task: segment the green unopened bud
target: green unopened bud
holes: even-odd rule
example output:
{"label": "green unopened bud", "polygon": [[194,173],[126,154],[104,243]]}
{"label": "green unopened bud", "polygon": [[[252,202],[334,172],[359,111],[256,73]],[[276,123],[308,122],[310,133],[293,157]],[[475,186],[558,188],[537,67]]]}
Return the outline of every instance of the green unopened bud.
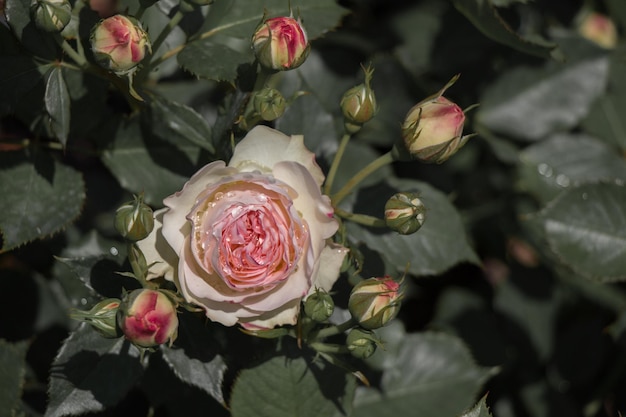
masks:
{"label": "green unopened bud", "polygon": [[71,3],[67,0],[38,0],[32,7],[31,9],[36,26],[40,29],[47,32],[59,32],[63,30],[71,20]]}
{"label": "green unopened bud", "polygon": [[120,337],[122,334],[120,329],[117,325],[116,318],[121,301],[119,299],[112,298],[99,301],[91,310],[87,311],[74,310],[70,315],[71,318],[89,323],[89,324],[106,338],[113,338]]}
{"label": "green unopened bud", "polygon": [[355,357],[361,359],[365,359],[371,356],[375,353],[377,346],[380,342],[373,331],[360,328],[352,328],[348,334],[346,340],[346,345],[351,354]]}
{"label": "green unopened bud", "polygon": [[403,293],[401,287],[401,283],[396,281],[389,276],[369,278],[360,282],[352,289],[348,304],[348,308],[353,318],[358,322],[360,326],[366,329],[374,329],[382,327],[389,323],[398,314]]}
{"label": "green unopened bud", "polygon": [[442,96],[445,92],[459,78],[457,76],[452,78],[445,87],[436,94],[422,101],[409,110],[402,127],[402,137],[406,148],[412,157],[421,161],[431,163],[443,163],[463,146],[472,135],[462,135],[465,119],[465,113],[458,105]]}
{"label": "green unopened bud", "polygon": [[426,216],[426,209],[418,194],[414,193],[397,193],[388,200],[385,205],[385,221],[387,226],[391,229],[401,234],[406,235],[414,233],[421,228],[424,223]]}
{"label": "green unopened bud", "polygon": [[284,112],[287,104],[285,99],[279,91],[273,88],[266,87],[253,94],[252,102],[255,113],[259,115],[264,121],[272,121],[281,116]]}
{"label": "green unopened bud", "polygon": [[168,342],[172,343],[177,336],[178,322],[176,307],[171,299],[162,291],[146,289],[138,289],[126,294],[118,312],[118,323],[126,338],[136,345],[142,347],[153,347]]}
{"label": "green unopened bud", "polygon": [[341,100],[340,105],[345,119],[347,131],[353,133],[354,130],[360,128],[361,125],[373,118],[377,111],[376,99],[373,91],[370,86],[371,79],[374,71],[371,67],[363,68],[365,75],[365,79],[363,83],[352,88],[345,92]]}
{"label": "green unopened bud", "polygon": [[304,311],[306,315],[316,322],[325,322],[333,314],[334,308],[334,303],[330,294],[322,290],[316,289],[316,291],[309,296],[304,303]]}
{"label": "green unopened bud", "polygon": [[132,201],[126,203],[117,209],[115,219],[115,228],[122,236],[129,241],[134,242],[144,239],[150,234],[154,227],[154,217],[152,209],[144,203],[142,195],[139,195]]}

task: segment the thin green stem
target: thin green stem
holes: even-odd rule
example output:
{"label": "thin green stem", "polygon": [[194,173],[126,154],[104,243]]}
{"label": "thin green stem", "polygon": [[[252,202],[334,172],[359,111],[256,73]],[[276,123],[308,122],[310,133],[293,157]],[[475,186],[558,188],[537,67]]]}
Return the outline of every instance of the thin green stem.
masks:
{"label": "thin green stem", "polygon": [[182,10],[179,9],[163,29],[157,38],[152,44],[152,48],[155,53],[159,48],[171,32],[181,21],[185,14]]}
{"label": "thin green stem", "polygon": [[337,171],[346,148],[351,136],[349,133],[344,133],[344,134],[340,141],[339,146],[331,164],[330,170],[329,170],[324,187],[324,192],[327,196],[331,192],[333,183],[335,179]]}
{"label": "thin green stem", "polygon": [[340,217],[350,221],[356,223],[371,227],[386,227],[386,223],[385,220],[372,216],[362,214],[352,213],[336,207],[333,212]]}
{"label": "thin green stem", "polygon": [[56,41],[62,49],[66,55],[68,55],[79,67],[84,68],[88,68],[89,64],[84,55],[78,53],[61,35],[57,33],[54,37]]}
{"label": "thin green stem", "polygon": [[349,194],[350,194],[355,187],[371,174],[382,167],[391,163],[394,161],[391,150],[390,151],[376,159],[366,166],[356,174],[336,193],[332,195],[331,200],[334,207],[337,207],[342,200]]}
{"label": "thin green stem", "polygon": [[352,317],[350,319],[343,323],[325,328],[313,333],[313,339],[314,341],[318,340],[322,340],[328,337],[343,333],[347,330],[355,326],[358,323]]}
{"label": "thin green stem", "polygon": [[310,347],[318,352],[329,354],[340,354],[349,353],[349,349],[345,346],[332,344],[328,344],[317,342],[309,344]]}

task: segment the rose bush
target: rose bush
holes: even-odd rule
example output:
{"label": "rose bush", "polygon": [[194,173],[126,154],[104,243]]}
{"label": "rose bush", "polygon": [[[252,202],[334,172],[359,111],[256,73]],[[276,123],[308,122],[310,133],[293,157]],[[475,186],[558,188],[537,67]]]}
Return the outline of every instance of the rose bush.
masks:
{"label": "rose bush", "polygon": [[347,250],[328,241],[338,228],[329,199],[319,191],[325,178],[312,153],[304,145],[302,136],[290,137],[268,127],[261,126],[253,128],[236,147],[228,165],[221,161],[209,163],[192,177],[180,191],[164,200],[165,208],[155,212],[155,228],[148,238],[139,242],[149,264],[154,263],[149,272],[148,279],[161,276],[174,281],[186,300],[203,308],[210,319],[228,326],[239,324],[247,328],[270,328],[278,325],[295,324],[302,299],[317,288],[328,291],[337,279],[340,267]]}

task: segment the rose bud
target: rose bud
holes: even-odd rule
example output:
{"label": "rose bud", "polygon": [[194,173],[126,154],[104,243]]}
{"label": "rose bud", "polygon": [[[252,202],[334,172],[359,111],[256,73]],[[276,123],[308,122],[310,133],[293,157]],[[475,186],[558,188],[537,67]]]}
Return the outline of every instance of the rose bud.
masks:
{"label": "rose bud", "polygon": [[348,308],[353,318],[358,321],[359,325],[366,329],[376,329],[384,326],[392,320],[398,312],[400,307],[400,302],[402,297],[401,284],[389,276],[369,278],[360,282],[352,289],[348,304]]}
{"label": "rose bud", "polygon": [[333,314],[334,308],[334,302],[329,294],[322,290],[316,289],[316,291],[309,296],[304,303],[304,311],[306,315],[316,322],[325,322]]}
{"label": "rose bud", "polygon": [[463,146],[472,135],[462,136],[465,117],[463,110],[457,105],[442,95],[459,77],[455,76],[443,89],[433,96],[422,101],[409,110],[402,127],[402,136],[405,145],[412,157],[428,163],[443,163]]}
{"label": "rose bud", "polygon": [[616,46],[618,37],[617,30],[613,21],[608,17],[599,13],[593,12],[585,15],[578,28],[580,35],[588,40],[593,42],[602,47],[610,50]]}
{"label": "rose bud", "polygon": [[267,121],[272,121],[278,118],[284,113],[286,106],[286,101],[282,94],[277,89],[266,87],[255,93],[252,98],[254,111],[264,120]]}
{"label": "rose bud", "polygon": [[71,318],[89,323],[94,328],[106,338],[115,338],[121,336],[121,332],[116,322],[116,318],[119,307],[121,303],[119,299],[111,298],[103,300],[98,303],[88,311],[73,310],[70,316]]}
{"label": "rose bud", "polygon": [[264,21],[256,30],[252,39],[253,50],[260,64],[267,69],[277,71],[290,70],[298,67],[306,60],[310,48],[305,31],[299,19],[297,20],[291,17],[276,17]]}
{"label": "rose bud", "polygon": [[375,95],[370,86],[371,79],[374,71],[371,67],[363,68],[365,73],[365,82],[352,88],[345,92],[341,100],[340,105],[345,119],[347,131],[353,133],[353,130],[358,131],[361,125],[372,119],[377,111]]}
{"label": "rose bud", "polygon": [[377,346],[380,342],[373,331],[360,328],[357,327],[352,329],[348,334],[346,340],[346,345],[351,354],[355,357],[361,359],[365,359],[371,356],[375,353]]}
{"label": "rose bud", "polygon": [[114,225],[116,229],[122,237],[129,241],[134,242],[141,240],[148,236],[154,228],[154,215],[152,209],[144,203],[141,195],[135,197],[134,201],[129,201],[117,209],[115,219]]}
{"label": "rose bud", "polygon": [[137,66],[151,49],[150,41],[147,34],[142,28],[140,23],[135,18],[123,16],[118,14],[102,20],[92,29],[90,39],[92,50],[98,63],[103,67],[119,73],[125,73]]}
{"label": "rose bud", "polygon": [[71,20],[71,5],[68,0],[40,0],[33,4],[31,11],[36,25],[40,29],[47,32],[59,32],[63,30]]}
{"label": "rose bud", "polygon": [[385,205],[385,221],[387,226],[391,229],[401,234],[406,235],[411,234],[419,230],[425,221],[426,209],[419,197],[417,193],[397,193],[388,200]]}
{"label": "rose bud", "polygon": [[168,342],[172,343],[175,339],[177,334],[178,322],[176,307],[167,295],[160,291],[147,289],[137,289],[127,294],[122,303],[118,313],[118,322],[126,338],[136,345],[142,347],[153,347]]}

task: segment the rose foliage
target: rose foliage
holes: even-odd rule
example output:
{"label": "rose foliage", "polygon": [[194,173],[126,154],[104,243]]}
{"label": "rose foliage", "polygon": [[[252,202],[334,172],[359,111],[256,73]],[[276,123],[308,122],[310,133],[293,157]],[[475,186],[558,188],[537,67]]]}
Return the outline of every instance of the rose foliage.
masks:
{"label": "rose foliage", "polygon": [[616,417],[626,414],[626,161],[625,2],[621,0],[550,2],[518,0],[0,0],[0,416],[309,417],[484,417]]}

